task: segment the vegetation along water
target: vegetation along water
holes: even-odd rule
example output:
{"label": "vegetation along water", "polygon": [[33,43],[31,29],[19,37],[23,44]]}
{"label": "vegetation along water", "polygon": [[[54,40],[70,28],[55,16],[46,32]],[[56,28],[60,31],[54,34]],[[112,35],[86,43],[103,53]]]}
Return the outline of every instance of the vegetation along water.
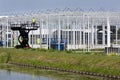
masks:
{"label": "vegetation along water", "polygon": [[39,49],[22,49],[4,48],[0,48],[0,64],[5,63],[13,63],[11,62],[17,63],[28,64],[38,66],[48,66],[54,68],[67,69],[65,70],[81,71],[97,73],[101,74],[110,75],[120,76],[120,56],[118,55],[107,55],[103,53],[93,52],[83,52],[67,51],[58,51],[50,49],[51,50]]}

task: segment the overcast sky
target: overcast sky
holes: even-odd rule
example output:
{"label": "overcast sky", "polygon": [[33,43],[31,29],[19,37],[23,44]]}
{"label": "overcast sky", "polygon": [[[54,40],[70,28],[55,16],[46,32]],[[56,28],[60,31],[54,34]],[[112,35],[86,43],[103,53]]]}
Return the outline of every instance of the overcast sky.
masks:
{"label": "overcast sky", "polygon": [[60,9],[64,9],[66,7],[73,9],[78,8],[78,7],[82,9],[89,10],[91,8],[95,10],[99,10],[97,9],[102,8],[106,10],[120,10],[120,0],[0,0],[0,13],[5,12],[12,12],[17,11],[15,12],[19,11],[17,12],[28,11],[37,10],[52,9],[58,8]]}

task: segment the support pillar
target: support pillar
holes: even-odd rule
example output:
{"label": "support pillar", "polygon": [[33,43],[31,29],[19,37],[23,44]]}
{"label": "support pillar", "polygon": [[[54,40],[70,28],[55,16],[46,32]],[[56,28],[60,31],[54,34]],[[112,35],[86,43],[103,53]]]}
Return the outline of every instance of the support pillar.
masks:
{"label": "support pillar", "polygon": [[91,30],[92,28],[91,32],[92,40],[91,38],[92,44],[92,50],[94,47],[94,32],[95,34],[94,27],[94,23],[92,23],[92,27]]}
{"label": "support pillar", "polygon": [[88,43],[88,47],[87,45],[88,50],[86,51],[90,51],[90,31],[89,33],[90,29],[89,27],[90,27],[89,24],[89,15],[88,17],[88,21],[87,25],[89,25],[87,26],[88,28],[87,32],[88,30],[88,41],[87,39]]}
{"label": "support pillar", "polygon": [[104,47],[105,45],[105,25],[103,25],[102,28],[103,33],[102,34],[102,43]]}
{"label": "support pillar", "polygon": [[110,27],[109,16],[107,19],[107,47],[110,47],[111,43],[110,45]]}
{"label": "support pillar", "polygon": [[60,14],[58,17],[59,18],[58,27],[58,50],[60,50],[61,37],[61,27],[60,20],[61,22],[60,18]]}
{"label": "support pillar", "polygon": [[116,45],[118,44],[118,40],[117,42],[118,37],[117,36],[118,36],[117,25],[116,24]]}

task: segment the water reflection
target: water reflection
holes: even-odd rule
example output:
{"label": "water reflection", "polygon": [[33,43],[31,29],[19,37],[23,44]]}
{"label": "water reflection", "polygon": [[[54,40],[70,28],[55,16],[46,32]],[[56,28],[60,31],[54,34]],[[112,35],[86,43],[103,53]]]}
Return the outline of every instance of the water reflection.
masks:
{"label": "water reflection", "polygon": [[102,78],[98,77],[83,75],[79,75],[67,73],[57,71],[45,70],[31,68],[19,67],[8,65],[4,66],[6,65],[2,65],[2,67],[0,64],[0,80],[102,80]]}
{"label": "water reflection", "polygon": [[38,76],[33,74],[32,75],[23,73],[16,72],[5,70],[0,70],[0,80],[54,80],[51,78],[42,76]]}

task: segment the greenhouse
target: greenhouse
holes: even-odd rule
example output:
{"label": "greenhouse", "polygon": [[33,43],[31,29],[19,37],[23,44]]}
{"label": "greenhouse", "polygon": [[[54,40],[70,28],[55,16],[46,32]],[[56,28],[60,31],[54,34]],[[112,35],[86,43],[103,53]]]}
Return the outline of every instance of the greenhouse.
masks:
{"label": "greenhouse", "polygon": [[63,49],[61,50],[68,49],[66,50],[75,49],[82,49],[86,51],[89,51],[93,49],[97,49],[114,46],[115,47],[119,47],[120,45],[120,12],[105,12],[101,11],[95,12],[90,11],[90,12],[75,11],[69,12],[71,11],[61,11],[57,12],[41,13],[40,13],[21,15],[14,15],[4,16],[0,16],[0,46],[3,47],[11,48],[14,47],[19,44],[18,39],[19,35],[19,31],[15,31],[11,30],[11,28],[10,24],[14,23],[15,24],[26,24],[32,21],[33,16],[36,20],[39,27],[37,30],[30,31],[29,36],[29,43],[30,47],[35,48],[44,48],[48,49],[53,48],[60,50]]}

